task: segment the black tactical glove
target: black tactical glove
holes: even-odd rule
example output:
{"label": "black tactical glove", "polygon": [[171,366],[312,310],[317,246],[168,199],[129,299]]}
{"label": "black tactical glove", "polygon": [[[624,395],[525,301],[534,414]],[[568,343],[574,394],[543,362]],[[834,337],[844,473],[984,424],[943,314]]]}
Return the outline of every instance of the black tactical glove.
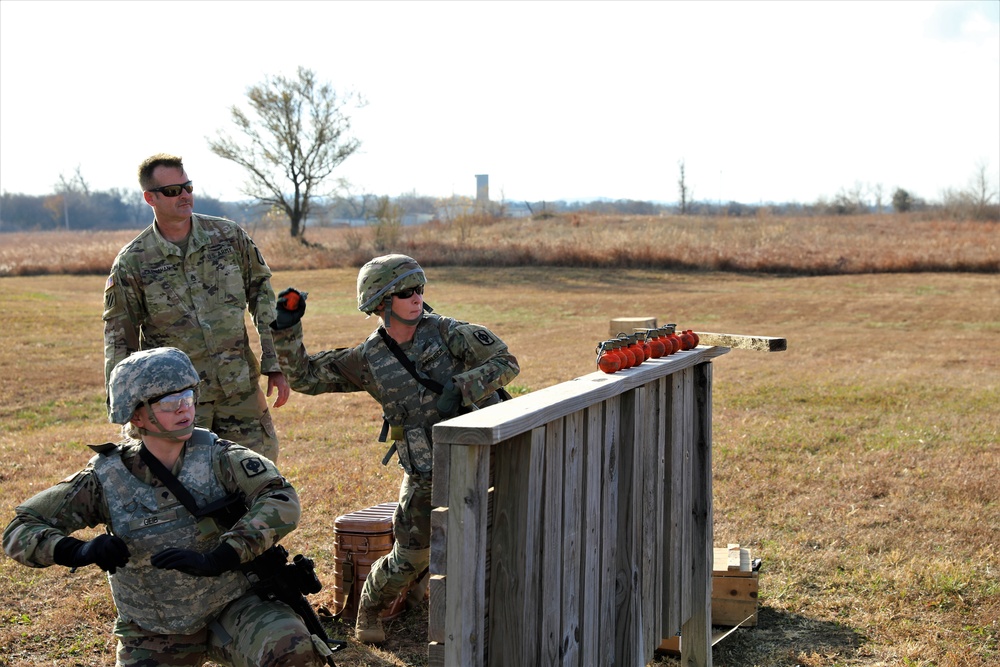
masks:
{"label": "black tactical glove", "polygon": [[168,548],[151,557],[151,564],[155,567],[162,569],[175,570],[194,576],[201,576],[214,577],[237,568],[240,564],[239,556],[235,549],[227,543],[224,542],[210,552],[200,553],[192,550],[176,548]]}
{"label": "black tactical glove", "polygon": [[271,329],[278,330],[289,328],[293,326],[300,321],[305,311],[306,307],[307,292],[300,292],[293,288],[289,287],[279,293],[277,301],[277,311],[276,320],[270,324]]}
{"label": "black tactical glove", "polygon": [[54,552],[54,563],[74,568],[92,564],[96,564],[103,570],[115,575],[117,569],[126,565],[130,557],[130,553],[127,545],[121,538],[108,534],[102,534],[89,541],[85,542],[72,537],[64,537],[56,545]]}
{"label": "black tactical glove", "polygon": [[456,386],[452,380],[448,380],[447,384],[444,387],[436,405],[438,412],[444,417],[449,417],[454,415],[458,410],[461,405],[463,396],[460,388]]}

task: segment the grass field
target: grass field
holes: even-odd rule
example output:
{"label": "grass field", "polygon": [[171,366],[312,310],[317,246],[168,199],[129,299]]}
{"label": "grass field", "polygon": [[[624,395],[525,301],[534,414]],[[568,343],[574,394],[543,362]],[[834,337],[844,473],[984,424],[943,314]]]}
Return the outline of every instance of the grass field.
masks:
{"label": "grass field", "polygon": [[[733,351],[715,361],[714,468],[715,543],[740,542],[761,559],[759,627],[739,630],[714,649],[714,664],[735,667],[793,665],[994,665],[1000,662],[1000,503],[1000,409],[1000,278],[994,273],[886,273],[788,277],[714,272],[623,269],[429,267],[426,299],[438,312],[488,325],[508,343],[522,365],[515,386],[529,392],[593,371],[595,342],[607,336],[609,319],[619,316],[653,316],[698,330],[787,337],[789,350],[779,353]],[[6,323],[0,362],[9,376],[8,397],[0,406],[0,523],[9,521],[16,503],[82,467],[90,456],[86,444],[116,439],[116,430],[105,421],[100,310],[104,275],[0,277]],[[279,466],[299,490],[305,508],[301,526],[285,541],[290,550],[314,557],[321,580],[332,583],[334,516],[395,498],[401,473],[380,465],[379,408],[365,395],[294,397],[274,415],[283,446]],[[113,664],[113,644],[109,639],[113,608],[106,584],[96,568],[29,570],[6,558],[0,560],[0,666]],[[357,268],[294,271],[283,268],[275,271],[275,289],[291,285],[311,293],[305,321],[307,346],[315,350],[357,343],[375,324],[356,311],[353,293]],[[336,659],[339,666],[421,665],[425,662],[420,611],[393,623],[384,650],[352,645]],[[332,587],[310,597],[316,606],[332,605]],[[996,262],[996,244],[974,251]]]}

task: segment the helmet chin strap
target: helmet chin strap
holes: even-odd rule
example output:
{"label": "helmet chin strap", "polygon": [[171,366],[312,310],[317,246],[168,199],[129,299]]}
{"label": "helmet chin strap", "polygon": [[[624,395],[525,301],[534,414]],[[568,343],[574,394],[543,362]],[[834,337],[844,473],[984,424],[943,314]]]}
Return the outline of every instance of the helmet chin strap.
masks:
{"label": "helmet chin strap", "polygon": [[151,423],[162,429],[159,431],[152,431],[142,428],[137,428],[141,434],[173,441],[178,442],[183,442],[193,431],[195,427],[193,422],[187,426],[182,428],[169,431],[163,429],[162,425],[158,422],[155,416],[155,412],[150,405],[147,404],[147,414]]}
{"label": "helmet chin strap", "polygon": [[405,325],[412,326],[416,325],[422,318],[427,309],[422,310],[420,314],[416,317],[411,319],[404,318],[393,312],[391,307],[392,301],[392,297],[390,294],[384,302],[385,306],[383,320],[383,325],[386,330],[390,328],[392,319],[394,318]]}

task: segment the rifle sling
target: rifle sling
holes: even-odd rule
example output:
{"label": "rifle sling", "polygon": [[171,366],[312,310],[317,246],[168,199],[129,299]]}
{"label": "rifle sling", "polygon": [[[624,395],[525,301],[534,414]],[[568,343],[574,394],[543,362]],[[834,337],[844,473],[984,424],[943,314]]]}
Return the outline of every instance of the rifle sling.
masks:
{"label": "rifle sling", "polygon": [[391,352],[395,355],[398,360],[416,381],[437,394],[441,394],[444,390],[444,386],[432,379],[424,377],[420,375],[413,363],[406,355],[395,340],[389,335],[385,328],[380,326],[378,332],[383,341]]}
{"label": "rifle sling", "polygon": [[175,497],[193,516],[198,517],[200,512],[196,502],[191,494],[167,468],[143,445],[140,449],[139,455],[155,477],[161,481],[171,492]]}
{"label": "rifle sling", "polygon": [[172,472],[168,469],[143,445],[139,451],[140,457],[150,470],[152,474],[164,484],[181,504],[196,518],[212,515],[227,508],[241,497],[240,493],[232,493],[211,503],[203,508],[199,509],[195,500],[188,490],[184,487]]}

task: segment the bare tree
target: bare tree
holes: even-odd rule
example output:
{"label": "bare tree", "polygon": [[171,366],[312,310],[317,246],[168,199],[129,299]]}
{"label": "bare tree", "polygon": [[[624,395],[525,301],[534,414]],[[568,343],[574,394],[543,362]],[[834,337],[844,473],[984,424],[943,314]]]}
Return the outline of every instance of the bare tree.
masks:
{"label": "bare tree", "polygon": [[239,142],[220,131],[215,139],[209,139],[209,147],[216,155],[239,164],[249,175],[241,191],[261,203],[276,207],[286,214],[290,223],[290,233],[293,238],[302,238],[312,198],[330,195],[337,185],[322,191],[334,170],[360,147],[360,141],[352,136],[350,118],[346,112],[349,107],[361,108],[365,102],[354,92],[339,96],[329,83],[318,84],[313,71],[299,66],[296,79],[273,76],[247,90],[247,97],[253,117],[235,104],[231,109],[233,122],[243,135],[244,143]]}
{"label": "bare tree", "polygon": [[679,168],[678,191],[679,195],[680,211],[682,215],[686,214],[690,197],[689,189],[686,182],[685,173],[685,164],[683,159],[679,163]]}
{"label": "bare tree", "polygon": [[872,195],[873,196],[876,208],[878,214],[882,214],[884,206],[884,188],[882,183],[878,183],[869,186],[869,190]]}
{"label": "bare tree", "polygon": [[85,180],[82,175],[81,167],[78,165],[75,169],[73,176],[67,179],[64,174],[60,173],[58,182],[55,186],[55,191],[58,198],[58,202],[61,206],[64,219],[65,228],[70,229],[70,220],[69,211],[71,199],[75,202],[82,198],[86,198],[90,196],[90,190],[89,185]]}
{"label": "bare tree", "polygon": [[994,198],[998,195],[995,183],[991,181],[987,163],[984,159],[977,163],[975,171],[969,181],[969,185],[965,193],[973,210],[973,216],[978,219],[985,219],[989,217],[988,213]]}

